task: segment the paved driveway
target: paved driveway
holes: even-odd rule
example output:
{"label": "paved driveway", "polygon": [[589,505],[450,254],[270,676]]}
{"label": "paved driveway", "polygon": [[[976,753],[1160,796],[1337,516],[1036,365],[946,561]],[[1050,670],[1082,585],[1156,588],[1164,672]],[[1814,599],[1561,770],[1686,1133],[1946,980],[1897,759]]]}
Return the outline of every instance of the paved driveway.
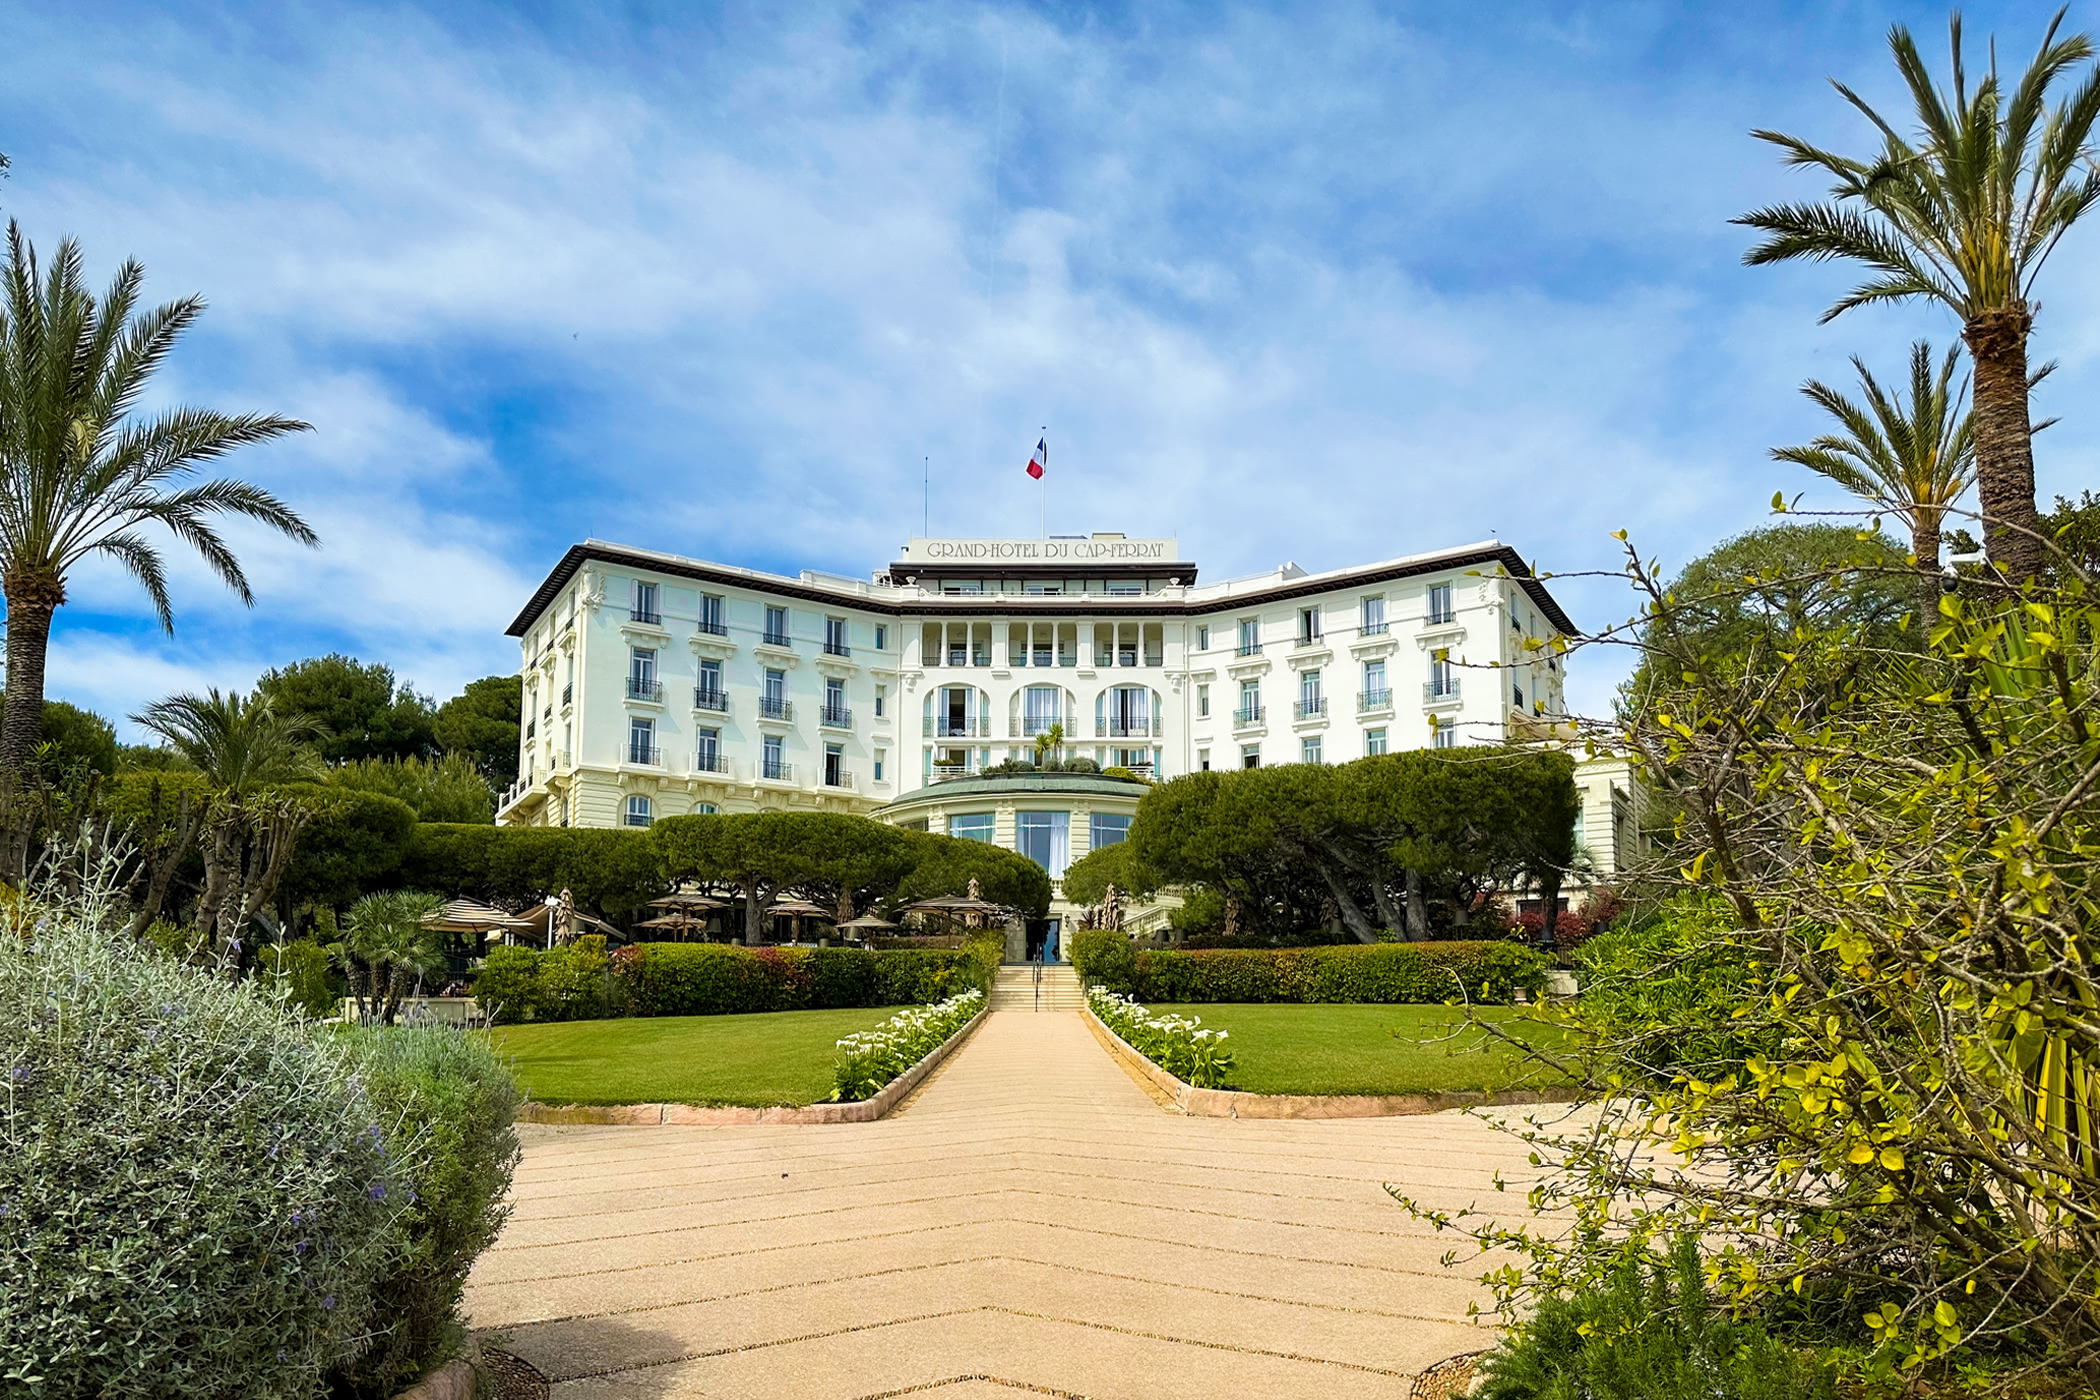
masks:
{"label": "paved driveway", "polygon": [[1314,1122],[1189,1119],[1166,1112],[1095,1042],[1078,1013],[996,1012],[900,1113],[864,1125],[607,1128],[527,1127],[514,1217],[476,1269],[466,1299],[472,1322],[554,1379],[558,1400],[597,1396],[815,1397],[1060,1395],[1106,1397],[1405,1397],[1420,1368],[1491,1340],[1465,1313],[1486,1292],[1438,1261],[1454,1242],[1412,1222],[1380,1187],[1387,1180],[1442,1205],[1487,1198],[1494,1170],[1519,1179],[1528,1171],[1519,1145],[1464,1115]]}

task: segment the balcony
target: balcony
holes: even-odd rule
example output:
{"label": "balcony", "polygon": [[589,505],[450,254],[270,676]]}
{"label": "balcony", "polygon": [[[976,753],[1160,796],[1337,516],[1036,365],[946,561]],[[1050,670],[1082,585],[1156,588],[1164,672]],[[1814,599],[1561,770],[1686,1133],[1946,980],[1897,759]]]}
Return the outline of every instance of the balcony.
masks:
{"label": "balcony", "polygon": [[703,615],[698,621],[696,630],[700,633],[724,638],[728,635],[726,626],[722,618],[718,616],[711,617]]}
{"label": "balcony", "polygon": [[645,608],[637,605],[630,608],[630,621],[651,626],[662,626],[662,620],[660,612],[652,608]]}
{"label": "balcony", "polygon": [[1327,702],[1325,696],[1313,696],[1302,698],[1294,703],[1293,718],[1300,721],[1325,717],[1327,713]]}
{"label": "balcony", "polygon": [[1261,705],[1242,706],[1234,712],[1234,728],[1249,728],[1263,723],[1264,711]]}
{"label": "balcony", "polygon": [[793,782],[793,767],[791,762],[775,757],[769,757],[761,760],[759,776],[765,781]]}
{"label": "balcony", "polygon": [[824,727],[846,729],[852,728],[852,710],[848,707],[827,705],[819,710],[819,724]]}
{"label": "balcony", "polygon": [[1260,655],[1263,649],[1262,644],[1258,641],[1248,641],[1242,640],[1236,650],[1236,655],[1243,658]]}
{"label": "balcony", "polygon": [[835,768],[827,768],[822,781],[825,788],[852,791],[855,787],[854,774],[843,767]]}
{"label": "balcony", "polygon": [[792,644],[789,635],[785,632],[778,632],[768,629],[761,633],[761,644],[781,648],[789,648]]}
{"label": "balcony", "polygon": [[1161,725],[1145,716],[1133,717],[1111,717],[1104,722],[1098,723],[1096,737],[1153,737],[1159,734]]}
{"label": "balcony", "polygon": [[1295,645],[1299,648],[1310,648],[1319,646],[1323,644],[1323,638],[1320,632],[1300,632],[1296,638]]}
{"label": "balcony", "polygon": [[725,714],[729,711],[729,702],[726,692],[718,688],[696,686],[694,690],[693,708],[699,710]]}
{"label": "balcony", "polygon": [[724,777],[730,776],[731,770],[730,760],[717,749],[704,749],[697,752],[694,761],[694,773],[699,774],[711,774]]}
{"label": "balcony", "polygon": [[628,699],[657,703],[661,703],[663,699],[663,687],[661,681],[630,675],[626,683],[626,695]]}
{"label": "balcony", "polygon": [[825,655],[846,658],[851,656],[851,648],[845,641],[827,639],[823,644],[822,650]]}
{"label": "balcony", "polygon": [[989,737],[990,727],[987,721],[973,717],[956,718],[949,716],[935,716],[924,719],[924,733],[925,737]]}
{"label": "balcony", "polygon": [[660,749],[652,744],[643,744],[630,741],[626,750],[626,763],[649,767],[662,767],[662,754]]}
{"label": "balcony", "polygon": [[1375,620],[1367,619],[1362,622],[1359,629],[1362,636],[1382,636],[1387,634],[1389,630],[1389,625],[1383,618]]}
{"label": "balcony", "polygon": [[1423,690],[1425,705],[1456,700],[1460,697],[1460,685],[1458,676],[1450,676],[1429,681],[1424,684]]}
{"label": "balcony", "polygon": [[977,770],[974,765],[968,762],[960,763],[941,763],[937,762],[932,765],[932,775],[935,782],[965,779],[973,776]]}
{"label": "balcony", "polygon": [[1060,725],[1061,721],[1057,714],[1024,717],[1021,726],[1022,737],[1034,737],[1047,732],[1051,729]]}
{"label": "balcony", "polygon": [[1425,616],[1425,625],[1430,627],[1451,625],[1456,623],[1456,609],[1447,604],[1441,607],[1432,605]]}
{"label": "balcony", "polygon": [[792,702],[780,696],[761,695],[758,700],[758,717],[763,720],[792,721]]}
{"label": "balcony", "polygon": [[1367,713],[1392,709],[1392,694],[1389,687],[1358,692],[1358,713]]}

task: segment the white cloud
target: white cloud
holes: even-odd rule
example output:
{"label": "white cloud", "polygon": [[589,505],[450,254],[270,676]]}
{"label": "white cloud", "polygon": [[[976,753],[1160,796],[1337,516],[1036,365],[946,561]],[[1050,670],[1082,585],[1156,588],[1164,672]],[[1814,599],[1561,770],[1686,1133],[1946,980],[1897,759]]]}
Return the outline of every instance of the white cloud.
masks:
{"label": "white cloud", "polygon": [[[390,660],[433,689],[512,662],[501,628],[563,545],[589,534],[752,563],[865,572],[920,525],[920,458],[931,455],[937,530],[1032,533],[1038,497],[1019,469],[1041,423],[1051,424],[1050,528],[1178,532],[1210,573],[1338,564],[1498,533],[1551,569],[1613,568],[1615,527],[1672,560],[1758,520],[1772,489],[1802,487],[1764,457],[1812,428],[1793,386],[1858,348],[1886,360],[1929,315],[1858,313],[1831,329],[1813,323],[1843,276],[1829,269],[1745,272],[1728,217],[1756,201],[1806,191],[1742,133],[1763,121],[1848,140],[1858,132],[1786,45],[1813,35],[1819,66],[1879,74],[1878,19],[1714,20],[1690,42],[1670,7],[1446,24],[1346,8],[1062,22],[1011,8],[938,6],[903,13],[838,9],[640,32],[615,15],[571,17],[558,35],[493,12],[474,22],[351,9],[203,26],[48,15],[21,20],[0,119],[64,113],[0,192],[37,232],[79,231],[97,268],[136,253],[161,292],[205,288],[215,307],[175,368],[184,398],[307,416],[319,432],[235,462],[305,510],[325,537],[319,554],[242,533],[263,606],[250,618],[189,560],[177,564],[182,665],[226,673],[341,645]],[[2086,334],[2100,278],[2067,247],[2045,319],[2066,363],[2051,400],[2079,403],[2100,351]],[[137,613],[136,589],[91,569],[74,586],[85,613]],[[2094,438],[2069,422],[2044,443],[2045,489]],[[1622,611],[1609,585],[1569,584],[1579,618]],[[1577,694],[1608,692],[1610,677],[1576,677]]]}

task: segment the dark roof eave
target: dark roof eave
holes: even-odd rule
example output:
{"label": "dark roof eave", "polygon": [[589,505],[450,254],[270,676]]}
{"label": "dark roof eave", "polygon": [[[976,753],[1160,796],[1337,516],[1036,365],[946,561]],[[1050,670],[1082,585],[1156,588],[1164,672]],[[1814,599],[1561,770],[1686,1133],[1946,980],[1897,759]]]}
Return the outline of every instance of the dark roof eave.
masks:
{"label": "dark roof eave", "polygon": [[1499,565],[1512,577],[1563,635],[1576,635],[1574,622],[1512,547],[1504,545],[1457,554],[1416,559],[1388,566],[1305,577],[1223,598],[1166,602],[1146,597],[1110,598],[1103,595],[950,595],[935,599],[891,602],[813,588],[793,580],[763,578],[601,545],[577,544],[565,551],[505,633],[521,637],[588,560],[606,562],[823,604],[899,616],[926,616],[978,611],[994,613],[1011,611],[1017,602],[1031,609],[1055,609],[1080,616],[1138,612],[1160,615],[1208,615],[1355,586],[1489,564]]}

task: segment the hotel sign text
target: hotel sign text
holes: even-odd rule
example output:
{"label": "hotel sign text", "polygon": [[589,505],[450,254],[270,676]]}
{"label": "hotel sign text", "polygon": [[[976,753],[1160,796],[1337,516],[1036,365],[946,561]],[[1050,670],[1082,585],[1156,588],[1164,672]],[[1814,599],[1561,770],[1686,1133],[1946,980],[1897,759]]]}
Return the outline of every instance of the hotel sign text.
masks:
{"label": "hotel sign text", "polygon": [[1081,563],[1175,561],[1178,552],[1173,539],[1088,539],[1011,540],[1007,539],[913,539],[907,547],[905,557],[919,560],[1003,563],[1026,562],[1077,562]]}

